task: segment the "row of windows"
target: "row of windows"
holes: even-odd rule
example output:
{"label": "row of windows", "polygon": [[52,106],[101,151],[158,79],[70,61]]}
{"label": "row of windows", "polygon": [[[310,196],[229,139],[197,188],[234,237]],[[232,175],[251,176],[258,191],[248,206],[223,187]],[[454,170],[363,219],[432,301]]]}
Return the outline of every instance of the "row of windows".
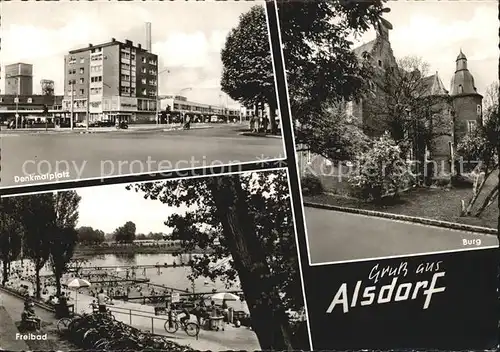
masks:
{"label": "row of windows", "polygon": [[97,55],[91,57],[91,61],[102,61],[103,59],[103,55],[101,54]]}
{"label": "row of windows", "polygon": [[[76,74],[77,70],[76,72],[76,69],[69,69],[68,72],[68,74]],[[80,68],[79,70],[79,74],[84,74],[84,68]]]}
{"label": "row of windows", "polygon": [[[18,97],[15,97],[14,99],[14,103],[20,103],[20,101]],[[31,98],[27,98],[27,103],[33,103],[33,99]],[[3,98],[0,97],[0,103],[2,103],[3,102]]]}
{"label": "row of windows", "polygon": [[146,78],[142,78],[141,81],[142,84],[148,84],[152,86],[156,86],[156,80],[149,80],[148,82]]}
{"label": "row of windows", "polygon": [[93,83],[98,82],[102,82],[103,77],[101,76],[95,76],[91,77],[91,82]]}
{"label": "row of windows", "polygon": [[135,94],[136,90],[134,87],[123,87],[122,85],[121,89],[121,93],[132,94],[136,95]]}
{"label": "row of windows", "polygon": [[[77,62],[77,58],[75,57],[70,57],[69,60],[69,64],[76,64]],[[82,57],[80,57],[79,62],[81,64],[85,63],[85,59]]]}
{"label": "row of windows", "polygon": [[91,53],[97,53],[102,52],[102,48],[100,46],[99,48],[95,48],[91,50]]}
{"label": "row of windows", "polygon": [[93,95],[98,95],[102,94],[103,89],[102,87],[98,87],[96,88],[92,88],[90,89],[90,93]]}
{"label": "row of windows", "polygon": [[[157,60],[151,59],[149,61],[150,66],[151,65],[155,65],[157,64],[156,61]],[[142,57],[142,63],[144,63],[144,64],[148,62],[147,58],[146,57]]]}
{"label": "row of windows", "polygon": [[123,58],[133,60],[135,60],[136,57],[135,54],[131,54],[127,52],[122,51],[121,53]]}
{"label": "row of windows", "polygon": [[95,66],[91,66],[90,68],[90,72],[101,72],[102,70],[102,65],[97,65]]}

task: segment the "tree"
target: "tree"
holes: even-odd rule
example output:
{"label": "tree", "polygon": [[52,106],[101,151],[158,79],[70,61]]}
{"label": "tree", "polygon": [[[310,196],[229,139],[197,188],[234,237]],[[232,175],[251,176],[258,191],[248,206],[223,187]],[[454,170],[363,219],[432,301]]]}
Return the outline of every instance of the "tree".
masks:
{"label": "tree", "polygon": [[349,178],[349,183],[357,195],[364,199],[379,202],[386,196],[390,195],[394,197],[398,195],[400,190],[409,184],[411,177],[407,170],[405,161],[400,156],[401,152],[400,148],[390,136],[388,132],[373,143],[370,149],[357,158],[357,173]]}
{"label": "tree", "polygon": [[54,211],[54,201],[52,193],[46,193],[19,197],[20,206],[19,213],[25,230],[23,240],[23,249],[26,256],[32,260],[35,266],[35,271],[36,297],[40,299],[40,271],[49,259],[51,253],[52,237],[55,230],[56,222],[56,214]]}
{"label": "tree", "polygon": [[225,45],[221,52],[221,58],[223,65],[221,84],[222,90],[232,98],[247,106],[268,103],[270,112],[270,121],[272,134],[277,132],[276,116],[277,100],[270,44],[265,10],[263,6],[255,5],[246,13],[241,15],[238,26],[232,29],[226,39]]}
{"label": "tree", "polygon": [[297,138],[303,142],[302,146],[297,148],[297,151],[311,151],[330,160],[343,161],[347,161],[354,160],[355,157],[366,150],[369,145],[369,139],[357,125],[355,121],[350,121],[344,110],[339,105],[332,105],[328,107],[324,105],[322,114],[323,118],[311,121],[307,124],[297,129]]}
{"label": "tree", "polygon": [[87,226],[83,226],[77,229],[78,235],[78,242],[85,245],[98,244],[99,244],[105,241],[105,235],[103,231],[101,230],[91,228],[93,227]]}
{"label": "tree", "polygon": [[18,258],[21,252],[23,228],[17,213],[17,204],[15,198],[2,198],[0,201],[0,259],[2,262],[3,267],[2,272],[2,286],[7,283],[10,271],[10,263]]}
{"label": "tree", "polygon": [[[465,160],[477,162],[477,166],[474,173],[476,175],[472,194],[467,203],[462,202],[461,216],[468,216],[472,214],[473,208],[482,193],[488,180],[495,172],[499,170],[499,156],[498,149],[500,124],[498,94],[497,92],[496,100],[484,112],[483,119],[483,123],[478,125],[473,131],[467,134],[457,146],[457,153]],[[499,184],[491,189],[484,199],[482,203],[473,215],[479,217],[485,209],[493,203],[499,191]]]}
{"label": "tree", "polygon": [[[307,346],[307,342],[297,346],[292,346],[288,317],[285,311],[289,309],[298,311],[304,306],[293,223],[288,185],[286,173],[282,171],[274,171],[214,177],[135,185],[135,189],[145,193],[145,198],[158,199],[169,206],[182,206],[188,209],[185,213],[171,215],[165,223],[174,230],[171,235],[172,240],[181,240],[181,246],[186,253],[192,252],[196,247],[205,251],[203,256],[193,258],[190,264],[195,276],[218,277],[229,283],[239,279],[251,314],[252,326],[258,337],[261,349],[266,350],[287,350]],[[226,258],[230,258],[227,265],[216,265]]]}
{"label": "tree", "polygon": [[391,136],[401,148],[402,157],[406,158],[411,147],[417,165],[424,165],[426,149],[433,150],[436,142],[440,137],[451,137],[453,129],[453,120],[450,114],[451,99],[444,90],[432,92],[431,89],[435,76],[428,76],[428,64],[418,57],[408,56],[398,60],[395,67],[389,67],[381,73],[377,67],[371,68],[376,71],[370,80],[374,90],[372,94],[365,94],[366,106],[370,108],[366,111],[365,122],[365,132],[370,135],[378,136],[389,130]]}
{"label": "tree", "polygon": [[123,243],[131,243],[135,240],[136,232],[136,226],[133,222],[129,221],[122,226],[116,229],[114,233],[114,237],[116,242]]}
{"label": "tree", "polygon": [[76,229],[76,224],[78,220],[78,209],[81,198],[75,191],[64,191],[62,192],[56,192],[53,197],[53,208],[55,215],[55,226],[51,238],[50,253],[51,263],[56,282],[56,288],[57,296],[61,296],[61,280],[62,276],[68,269],[68,265],[73,257],[74,251],[78,237],[78,233]]}
{"label": "tree", "polygon": [[[324,114],[325,105],[340,104],[345,101],[354,101],[360,98],[365,90],[365,80],[370,77],[371,72],[356,56],[351,49],[353,44],[350,38],[366,31],[373,25],[379,24],[381,13],[388,11],[383,9],[383,1],[348,1],[331,0],[327,1],[296,2],[290,1],[278,2],[280,24],[292,116],[300,128],[312,124],[327,125],[330,117]],[[316,129],[309,128],[297,134],[296,144],[310,146],[312,152],[322,154],[323,150],[315,148],[332,142],[319,140],[323,138],[330,139],[327,133],[316,133]]]}

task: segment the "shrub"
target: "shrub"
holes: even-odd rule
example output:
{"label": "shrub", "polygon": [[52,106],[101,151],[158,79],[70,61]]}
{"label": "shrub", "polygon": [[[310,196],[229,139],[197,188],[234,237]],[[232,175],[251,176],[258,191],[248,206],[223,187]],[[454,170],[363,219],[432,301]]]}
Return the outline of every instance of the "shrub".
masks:
{"label": "shrub", "polygon": [[314,195],[318,195],[322,193],[323,193],[324,189],[320,179],[316,176],[311,174],[307,174],[301,179],[302,191],[303,195],[313,196]]}
{"label": "shrub", "polygon": [[406,188],[413,182],[411,174],[407,164],[401,157],[401,150],[387,132],[379,139],[375,141],[370,149],[357,157],[358,166],[356,175],[349,177],[349,184],[351,188],[351,194],[356,197],[366,200],[377,202],[381,201],[383,197],[390,195],[397,196],[400,190]]}
{"label": "shrub", "polygon": [[474,180],[468,175],[460,174],[456,174],[458,175],[453,175],[451,178],[451,183],[453,187],[460,188],[473,188],[474,182]]}
{"label": "shrub", "polygon": [[437,177],[432,180],[432,185],[439,187],[446,187],[450,185],[451,183],[451,182],[450,178],[444,177]]}

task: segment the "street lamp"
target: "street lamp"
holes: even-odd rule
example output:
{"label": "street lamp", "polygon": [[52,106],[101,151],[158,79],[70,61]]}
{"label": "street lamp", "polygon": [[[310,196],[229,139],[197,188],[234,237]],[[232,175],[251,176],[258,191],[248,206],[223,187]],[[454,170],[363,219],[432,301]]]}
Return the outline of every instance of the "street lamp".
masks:
{"label": "street lamp", "polygon": [[158,71],[157,75],[156,90],[156,116],[155,114],[156,123],[159,124],[159,107],[160,103],[159,90],[159,80],[160,74],[167,72],[170,72],[168,68],[166,68],[161,71]]}

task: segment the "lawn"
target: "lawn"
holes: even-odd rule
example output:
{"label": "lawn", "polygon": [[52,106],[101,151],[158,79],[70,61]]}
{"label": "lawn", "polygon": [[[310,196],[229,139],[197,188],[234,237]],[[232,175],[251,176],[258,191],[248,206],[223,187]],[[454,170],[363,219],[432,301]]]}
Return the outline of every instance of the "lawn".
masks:
{"label": "lawn", "polygon": [[[304,196],[304,201],[361,209],[419,217],[492,228],[497,228],[498,214],[498,198],[489,208],[485,210],[480,218],[472,217],[460,217],[461,200],[467,201],[470,197],[472,193],[472,189],[449,188],[422,188],[414,189],[403,194],[398,200],[391,199],[387,199],[384,204],[377,204],[366,202],[336,194],[344,192],[337,192],[330,183],[326,188],[328,193],[315,196]],[[495,185],[498,180],[497,175],[492,175],[489,180],[476,204],[476,208],[480,205],[490,189]]]}

